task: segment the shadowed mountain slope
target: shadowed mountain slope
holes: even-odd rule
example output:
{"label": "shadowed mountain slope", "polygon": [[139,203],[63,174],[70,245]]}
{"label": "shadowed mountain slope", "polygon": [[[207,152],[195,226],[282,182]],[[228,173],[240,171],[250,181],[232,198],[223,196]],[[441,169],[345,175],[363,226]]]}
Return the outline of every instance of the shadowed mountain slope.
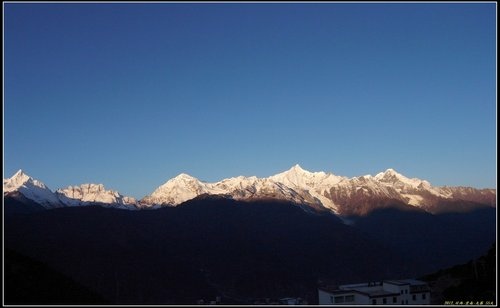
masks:
{"label": "shadowed mountain slope", "polygon": [[404,260],[381,245],[368,239],[330,214],[308,214],[298,206],[284,202],[241,202],[219,198],[199,198],[185,203],[179,207],[137,212],[97,207],[62,208],[29,215],[11,215],[5,222],[5,246],[44,262],[115,303],[194,303],[198,299],[220,295],[244,302],[259,297],[301,296],[314,303],[317,279],[334,276],[340,281],[355,281],[402,273]]}

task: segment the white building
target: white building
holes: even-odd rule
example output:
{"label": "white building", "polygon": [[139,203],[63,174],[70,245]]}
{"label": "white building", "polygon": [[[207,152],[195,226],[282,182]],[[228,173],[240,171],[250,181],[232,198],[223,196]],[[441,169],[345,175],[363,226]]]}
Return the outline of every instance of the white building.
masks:
{"label": "white building", "polygon": [[346,285],[342,285],[337,288],[323,287],[318,289],[319,305],[423,305],[430,304],[430,289],[427,283],[418,280],[410,279],[403,280],[387,280],[380,282],[372,282]]}
{"label": "white building", "polygon": [[282,298],[279,300],[280,304],[285,305],[300,305],[304,304],[303,300],[300,298],[296,298],[289,297],[285,298]]}

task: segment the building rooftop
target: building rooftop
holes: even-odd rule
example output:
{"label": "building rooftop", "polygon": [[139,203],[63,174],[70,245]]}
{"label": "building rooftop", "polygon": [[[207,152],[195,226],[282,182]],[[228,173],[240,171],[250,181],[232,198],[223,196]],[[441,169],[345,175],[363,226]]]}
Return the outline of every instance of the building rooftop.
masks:
{"label": "building rooftop", "polygon": [[401,279],[399,280],[385,280],[384,283],[388,283],[396,285],[425,285],[428,283],[419,280],[413,279]]}
{"label": "building rooftop", "polygon": [[354,291],[365,294],[371,297],[386,296],[395,295],[393,294],[398,294],[387,290],[384,290],[383,285],[378,283],[370,283],[372,284],[356,285],[342,286],[341,285],[340,290],[347,291]]}
{"label": "building rooftop", "polygon": [[321,287],[320,289],[324,290],[333,294],[338,294],[351,292],[352,293],[359,293],[364,294],[370,297],[381,297],[396,296],[400,294],[395,292],[384,289],[384,284],[390,284],[400,286],[408,285],[411,287],[426,287],[428,283],[413,279],[402,279],[400,280],[387,280],[376,282],[371,282],[352,284],[342,285],[338,286],[333,286]]}

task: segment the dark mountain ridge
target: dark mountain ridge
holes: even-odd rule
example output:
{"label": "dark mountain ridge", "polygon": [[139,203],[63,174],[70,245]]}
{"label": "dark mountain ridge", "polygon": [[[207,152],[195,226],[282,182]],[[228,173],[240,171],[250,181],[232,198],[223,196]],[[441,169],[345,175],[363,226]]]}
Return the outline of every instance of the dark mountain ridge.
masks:
{"label": "dark mountain ridge", "polygon": [[478,209],[464,213],[446,213],[435,215],[416,209],[403,211],[393,208],[376,210],[366,217],[353,218],[353,226],[376,241],[382,241],[409,260],[421,271],[428,272],[463,262],[479,256],[483,252],[487,250],[491,243],[496,241],[496,209],[487,207]]}
{"label": "dark mountain ridge", "polygon": [[265,201],[243,202],[216,196],[201,196],[177,206],[148,211],[132,211],[94,206],[61,208],[29,213],[10,212],[14,205],[5,198],[5,247],[45,263],[113,303],[126,304],[193,304],[199,299],[210,299],[220,296],[238,303],[252,303],[255,298],[303,297],[310,303],[316,302],[318,280],[327,280],[341,283],[414,277],[430,272],[436,268],[452,265],[463,259],[468,260],[486,243],[490,244],[495,235],[495,209],[489,208],[466,213],[434,215],[415,209],[383,209],[362,217],[351,217],[353,225],[345,225],[338,217],[327,212],[304,211],[300,205],[284,201]]}
{"label": "dark mountain ridge", "polygon": [[496,265],[497,261],[496,248],[496,243],[492,244],[488,252],[478,258],[470,260],[467,263],[459,264],[449,268],[442,269],[433,273],[419,278],[428,282],[433,292],[431,294],[431,304],[461,304],[469,303],[473,305],[491,305],[495,304],[497,289]]}
{"label": "dark mountain ridge", "polygon": [[18,253],[7,248],[3,255],[5,264],[4,271],[4,277],[5,281],[4,290],[4,303],[8,305],[66,305],[74,303],[77,297],[79,304],[110,304],[102,298],[79,284],[72,279],[56,271],[47,265]]}
{"label": "dark mountain ridge", "polygon": [[[320,277],[336,277],[340,280],[372,279],[382,274],[389,275],[401,272],[401,259],[367,238],[331,214],[308,214],[297,206],[286,202],[239,202],[230,199],[194,199],[178,207],[136,212],[98,207],[61,208],[28,215],[10,215],[5,222],[5,246],[44,262],[112,301],[118,303],[194,303],[197,299],[213,297],[220,294],[243,301],[261,297],[281,297],[297,295],[314,302],[316,282]],[[388,266],[386,260],[393,260],[394,265]]]}

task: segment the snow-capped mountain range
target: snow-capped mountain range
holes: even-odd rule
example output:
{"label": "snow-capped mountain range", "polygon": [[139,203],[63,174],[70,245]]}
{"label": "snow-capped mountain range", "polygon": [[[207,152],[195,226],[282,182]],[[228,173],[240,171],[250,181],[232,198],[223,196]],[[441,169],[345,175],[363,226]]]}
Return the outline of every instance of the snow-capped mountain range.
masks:
{"label": "snow-capped mountain range", "polygon": [[39,181],[34,179],[27,175],[21,170],[19,170],[9,179],[3,179],[3,187],[4,195],[16,192],[20,193],[25,197],[36,202],[46,208],[59,207],[59,200],[55,194],[43,183]]}
{"label": "snow-capped mountain range", "polygon": [[83,184],[79,186],[70,186],[66,188],[58,190],[54,192],[48,188],[45,184],[25,174],[22,170],[18,170],[11,178],[3,180],[3,186],[4,196],[15,193],[21,193],[24,197],[37,203],[48,209],[69,206],[84,206],[94,204],[99,204],[105,206],[109,206],[127,209],[135,209],[137,202],[134,198],[129,197],[125,197],[115,191],[110,190],[106,190],[102,184]]}
{"label": "snow-capped mountain range", "polygon": [[106,190],[102,184],[83,184],[79,186],[70,186],[66,188],[57,190],[56,193],[59,199],[64,204],[68,206],[77,206],[88,205],[97,203],[114,205],[122,208],[126,208],[133,206],[137,203],[135,199],[131,197],[122,196],[122,195],[115,191],[110,190]]}
{"label": "snow-capped mountain range", "polygon": [[454,206],[458,207],[482,205],[496,207],[496,189],[477,189],[469,187],[434,187],[427,181],[414,178],[408,178],[392,169],[388,169],[374,176],[368,175],[350,178],[323,172],[311,172],[303,169],[298,165],[294,165],[291,169],[266,178],[248,177],[241,176],[227,179],[214,183],[203,182],[187,174],[183,173],[169,180],[155,190],[149,195],[138,201],[133,198],[124,196],[115,191],[105,189],[102,184],[85,184],[59,189],[53,192],[41,182],[30,177],[20,170],[9,179],[4,179],[4,197],[16,192],[46,208],[70,206],[82,206],[94,204],[125,209],[149,209],[167,206],[176,206],[184,202],[203,195],[217,195],[238,200],[250,201],[254,200],[271,199],[290,201],[303,206],[318,209],[325,209],[342,216],[355,215],[363,215],[377,208],[394,205],[420,208],[431,213],[442,212],[441,204],[445,204],[448,211],[452,211]]}

